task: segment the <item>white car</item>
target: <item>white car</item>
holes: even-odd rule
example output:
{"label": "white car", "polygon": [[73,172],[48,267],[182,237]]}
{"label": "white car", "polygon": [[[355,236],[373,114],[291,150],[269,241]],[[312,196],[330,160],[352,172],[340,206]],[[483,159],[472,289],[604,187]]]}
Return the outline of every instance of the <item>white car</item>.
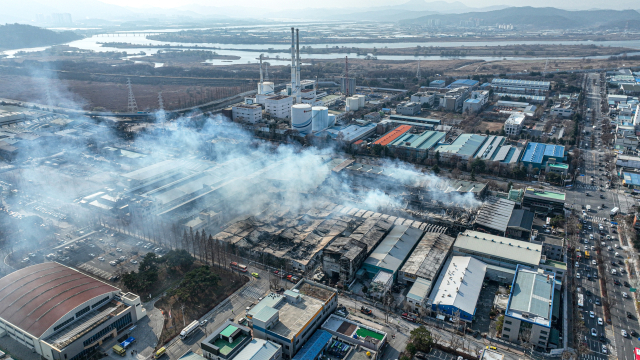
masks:
{"label": "white car", "polygon": [[590,311],[589,314],[590,318],[595,318],[595,313],[592,311]]}
{"label": "white car", "polygon": [[612,251],[613,250],[611,246],[608,246],[607,249],[608,251]]}
{"label": "white car", "polygon": [[90,252],[89,256],[94,257],[95,257],[95,254],[91,253]]}
{"label": "white car", "polygon": [[578,273],[580,272],[576,273],[576,278],[579,279],[580,279],[580,273]]}
{"label": "white car", "polygon": [[137,264],[139,262],[136,260],[132,259],[129,261],[133,264]]}
{"label": "white car", "polygon": [[624,298],[628,298],[628,294],[626,292],[622,292],[622,297]]}
{"label": "white car", "polygon": [[597,265],[597,262],[594,258],[592,261],[592,265]]}
{"label": "white car", "polygon": [[628,336],[626,330],[622,329],[621,332],[622,337],[626,337],[625,338]]}
{"label": "white car", "polygon": [[122,249],[120,248],[116,248],[117,253],[118,252],[122,252]]}
{"label": "white car", "polygon": [[591,331],[591,335],[595,337],[597,337],[597,332],[595,328],[592,328]]}
{"label": "white car", "polygon": [[579,263],[577,260],[575,263],[575,268],[579,268]]}
{"label": "white car", "polygon": [[105,261],[105,258],[103,257],[99,257],[98,260],[101,261]]}
{"label": "white car", "polygon": [[114,261],[111,261],[109,264],[112,266],[116,266],[118,264]]}
{"label": "white car", "polygon": [[597,321],[598,325],[603,325],[603,319],[599,317],[598,317]]}
{"label": "white car", "polygon": [[591,250],[594,251],[595,251],[595,246],[591,246]]}
{"label": "white car", "polygon": [[619,247],[619,245],[618,244],[614,244],[614,246],[617,250]]}
{"label": "white car", "polygon": [[594,238],[593,234],[590,234],[589,237],[592,241]]}
{"label": "white car", "polygon": [[602,344],[602,353],[606,354],[608,353],[607,348],[605,344]]}

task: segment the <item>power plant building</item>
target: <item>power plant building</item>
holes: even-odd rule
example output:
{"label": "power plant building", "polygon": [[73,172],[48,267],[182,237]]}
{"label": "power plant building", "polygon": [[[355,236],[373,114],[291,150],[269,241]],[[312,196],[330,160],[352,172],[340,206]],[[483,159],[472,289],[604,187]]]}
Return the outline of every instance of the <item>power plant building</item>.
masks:
{"label": "power plant building", "polygon": [[277,95],[265,99],[265,112],[271,116],[275,118],[282,119],[289,119],[291,116],[291,111],[293,103],[293,97],[284,95]]}
{"label": "power plant building", "polygon": [[301,133],[309,133],[312,131],[313,123],[313,109],[311,105],[307,104],[296,104],[292,106],[291,115],[292,129],[299,131]]}
{"label": "power plant building", "polygon": [[262,121],[262,106],[255,104],[241,104],[232,107],[232,118],[234,121],[241,120],[253,124]]}
{"label": "power plant building", "polygon": [[90,355],[107,339],[116,338],[118,334],[146,316],[146,312],[141,303],[140,297],[131,293],[122,293],[120,289],[55,262],[47,262],[20,269],[0,279],[0,336],[8,335],[22,345],[48,360],[75,360]]}

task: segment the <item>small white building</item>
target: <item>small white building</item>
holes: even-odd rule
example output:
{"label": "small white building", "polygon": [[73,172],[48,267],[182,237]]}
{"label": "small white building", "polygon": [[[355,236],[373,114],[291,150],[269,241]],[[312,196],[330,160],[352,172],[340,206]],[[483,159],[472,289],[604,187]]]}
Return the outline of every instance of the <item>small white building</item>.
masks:
{"label": "small white building", "polygon": [[265,99],[265,112],[275,118],[284,119],[290,118],[291,114],[291,108],[293,104],[293,98],[289,96],[283,95],[277,95]]}
{"label": "small white building", "polygon": [[550,114],[551,116],[568,118],[574,115],[574,110],[569,102],[562,102],[562,103],[558,103],[553,106],[550,110]]}
{"label": "small white building", "polygon": [[504,126],[505,134],[508,136],[517,136],[521,133],[523,126],[523,122],[526,116],[522,113],[512,113],[509,117],[505,122]]}
{"label": "small white building", "polygon": [[241,120],[249,123],[254,124],[262,120],[262,107],[257,104],[241,104],[232,107],[232,118],[234,121]]}
{"label": "small white building", "polygon": [[411,96],[411,102],[416,103],[422,104],[426,103],[433,107],[436,96],[436,92],[430,91],[432,92],[420,92],[416,93]]}
{"label": "small white building", "polygon": [[416,102],[408,102],[406,103],[398,104],[396,109],[396,113],[399,114],[409,116],[417,115],[420,111],[421,107],[421,104]]}

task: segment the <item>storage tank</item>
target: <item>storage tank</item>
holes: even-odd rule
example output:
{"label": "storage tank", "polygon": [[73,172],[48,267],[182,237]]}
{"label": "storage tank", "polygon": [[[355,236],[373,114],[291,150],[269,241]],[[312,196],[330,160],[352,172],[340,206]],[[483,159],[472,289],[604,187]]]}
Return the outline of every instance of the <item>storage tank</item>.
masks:
{"label": "storage tank", "polygon": [[310,132],[312,128],[312,109],[311,105],[307,104],[296,104],[292,106],[291,113],[292,129],[297,130],[300,132]]}
{"label": "storage tank", "polygon": [[273,94],[274,92],[275,86],[273,82],[263,82],[263,94]]}
{"label": "storage tank", "polygon": [[358,107],[360,108],[364,108],[366,99],[366,97],[367,96],[358,94],[353,96],[358,99]]}
{"label": "storage tank", "polygon": [[335,125],[336,121],[336,117],[335,114],[328,114],[328,127],[336,126]]}
{"label": "storage tank", "polygon": [[349,111],[357,111],[359,107],[358,100],[358,98],[353,97],[350,97],[346,98],[346,105],[349,109]]}
{"label": "storage tank", "polygon": [[328,108],[323,106],[313,106],[312,109],[312,131],[320,131],[326,129],[328,126]]}

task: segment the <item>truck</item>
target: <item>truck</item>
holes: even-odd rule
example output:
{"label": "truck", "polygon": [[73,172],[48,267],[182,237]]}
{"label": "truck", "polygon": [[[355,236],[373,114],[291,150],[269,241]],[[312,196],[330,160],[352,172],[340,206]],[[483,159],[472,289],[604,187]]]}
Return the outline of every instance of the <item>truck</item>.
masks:
{"label": "truck", "polygon": [[610,216],[613,217],[617,215],[619,211],[619,208],[618,207],[614,207],[610,212]]}
{"label": "truck", "polygon": [[198,329],[199,325],[199,321],[195,320],[187,326],[181,331],[180,336],[181,339],[185,339]]}
{"label": "truck", "polygon": [[132,337],[128,337],[127,339],[120,343],[113,346],[112,349],[115,353],[121,356],[126,356],[126,349],[132,345],[136,340]]}
{"label": "truck", "polygon": [[590,205],[586,205],[586,208],[587,212],[590,212],[591,206]]}

